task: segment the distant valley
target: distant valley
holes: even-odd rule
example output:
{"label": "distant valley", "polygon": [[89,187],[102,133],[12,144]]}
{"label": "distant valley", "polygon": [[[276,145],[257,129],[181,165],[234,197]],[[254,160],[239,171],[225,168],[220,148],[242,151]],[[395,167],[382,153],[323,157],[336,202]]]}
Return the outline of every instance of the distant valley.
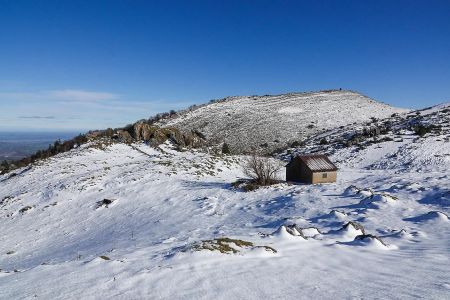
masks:
{"label": "distant valley", "polygon": [[10,161],[20,159],[30,155],[37,151],[46,148],[55,141],[59,139],[63,140],[70,139],[79,133],[77,132],[0,132],[0,161],[6,160]]}

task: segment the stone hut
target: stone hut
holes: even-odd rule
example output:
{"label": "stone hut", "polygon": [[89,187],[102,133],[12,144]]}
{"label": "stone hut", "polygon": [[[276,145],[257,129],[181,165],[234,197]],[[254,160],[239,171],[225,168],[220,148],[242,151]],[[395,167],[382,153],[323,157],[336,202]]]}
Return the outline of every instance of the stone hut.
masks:
{"label": "stone hut", "polygon": [[327,183],[336,182],[337,174],[337,168],[329,159],[326,155],[320,154],[310,154],[308,155],[300,155],[294,156],[291,160],[286,166],[286,181],[290,181],[308,183],[312,184],[319,183]]}

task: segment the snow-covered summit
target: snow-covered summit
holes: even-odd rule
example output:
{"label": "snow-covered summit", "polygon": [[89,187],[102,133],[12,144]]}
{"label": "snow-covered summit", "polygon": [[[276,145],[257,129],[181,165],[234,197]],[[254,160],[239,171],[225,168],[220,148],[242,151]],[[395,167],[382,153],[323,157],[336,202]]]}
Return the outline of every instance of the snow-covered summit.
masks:
{"label": "snow-covered summit", "polygon": [[323,130],[349,124],[367,121],[371,118],[384,118],[396,113],[404,112],[409,110],[392,107],[352,91],[342,90],[300,93],[293,93],[278,95],[229,97],[192,110],[187,110],[179,113],[177,117],[160,121],[163,126],[173,126],[183,130],[195,130],[202,133],[211,144],[228,143],[233,152],[242,152],[249,151],[252,147],[261,149],[265,152],[270,152]]}

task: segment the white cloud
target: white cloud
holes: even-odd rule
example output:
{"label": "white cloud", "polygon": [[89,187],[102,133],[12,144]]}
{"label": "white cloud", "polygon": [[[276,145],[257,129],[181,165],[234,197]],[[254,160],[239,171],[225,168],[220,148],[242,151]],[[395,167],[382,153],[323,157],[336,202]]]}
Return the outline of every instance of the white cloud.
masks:
{"label": "white cloud", "polygon": [[76,102],[95,102],[113,100],[119,99],[119,95],[112,93],[80,90],[68,89],[62,90],[51,90],[47,91],[25,92],[0,92],[0,101],[53,101]]}
{"label": "white cloud", "polygon": [[157,113],[167,111],[171,109],[178,109],[188,106],[189,102],[177,102],[165,100],[133,100],[121,95],[112,93],[71,89],[61,89],[57,90],[50,90],[30,92],[0,92],[0,130],[7,128],[18,128],[81,129],[97,129],[123,126],[143,118],[147,118]]}
{"label": "white cloud", "polygon": [[48,91],[47,93],[50,98],[57,100],[71,101],[92,102],[110,100],[114,100],[119,98],[119,95],[111,93],[103,92],[98,92],[79,90],[75,90],[67,89],[65,90],[58,90]]}
{"label": "white cloud", "polygon": [[20,116],[17,118],[24,119],[47,119],[47,120],[51,119],[55,119],[55,116],[43,116],[34,115],[30,116]]}

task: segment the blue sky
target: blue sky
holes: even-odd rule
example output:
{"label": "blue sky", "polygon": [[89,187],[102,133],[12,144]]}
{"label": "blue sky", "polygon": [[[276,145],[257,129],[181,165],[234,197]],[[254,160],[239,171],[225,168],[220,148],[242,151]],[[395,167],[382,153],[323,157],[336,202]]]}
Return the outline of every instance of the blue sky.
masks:
{"label": "blue sky", "polygon": [[0,130],[60,130],[100,128],[120,126],[157,113],[231,95],[276,94],[287,92],[340,88],[357,90],[373,98],[396,106],[417,108],[450,101],[450,1],[247,1],[64,1],[44,1],[0,0]]}

